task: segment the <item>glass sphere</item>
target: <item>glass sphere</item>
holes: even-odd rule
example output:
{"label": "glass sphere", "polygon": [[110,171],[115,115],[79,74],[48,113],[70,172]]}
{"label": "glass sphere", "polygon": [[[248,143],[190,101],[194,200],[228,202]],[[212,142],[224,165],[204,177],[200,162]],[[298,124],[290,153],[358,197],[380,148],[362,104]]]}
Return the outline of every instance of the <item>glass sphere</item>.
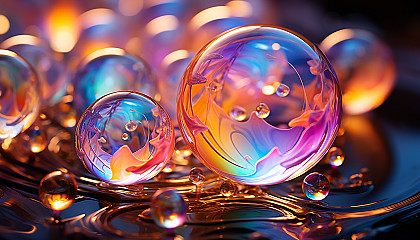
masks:
{"label": "glass sphere", "polygon": [[195,185],[200,185],[204,183],[205,177],[204,171],[201,168],[195,167],[191,169],[188,176],[190,181]]}
{"label": "glass sphere", "polygon": [[14,137],[32,125],[38,115],[40,106],[40,94],[38,79],[36,74],[30,65],[23,59],[13,52],[8,50],[0,50],[0,141],[10,137]]}
{"label": "glass sphere", "polygon": [[188,208],[186,203],[182,196],[175,190],[171,189],[163,189],[157,191],[153,196],[151,202],[151,211],[152,217],[156,224],[164,228],[175,228],[181,225],[185,222],[186,215]]}
{"label": "glass sphere", "polygon": [[159,173],[166,165],[173,152],[174,146],[174,128],[168,115],[162,107],[154,100],[143,94],[126,91],[110,93],[100,98],[87,108],[78,123],[76,130],[76,149],[79,157],[90,172],[103,181],[118,185],[128,185],[143,182],[150,179]]}
{"label": "glass sphere", "polygon": [[251,185],[265,185],[283,182],[294,178],[304,173],[320,161],[335,139],[341,119],[341,97],[338,81],[331,66],[325,56],[315,45],[304,38],[288,30],[276,27],[255,25],[237,28],[221,35],[205,46],[194,58],[184,74],[177,105],[179,126],[185,141],[192,149],[196,157],[205,165],[216,173],[232,180]]}
{"label": "glass sphere", "polygon": [[23,134],[23,138],[25,146],[29,150],[33,153],[38,153],[44,150],[47,146],[48,142],[47,137],[45,131],[38,126],[32,126],[26,130]]}
{"label": "glass sphere", "polygon": [[343,95],[343,108],[346,113],[351,114],[361,114],[369,111],[381,105],[389,95],[393,89],[396,81],[396,68],[391,49],[383,42],[371,33],[367,31],[358,29],[344,29],[333,33],[323,40],[320,46],[332,64],[337,74],[341,87]]}
{"label": "glass sphere", "polygon": [[69,79],[64,65],[59,57],[64,57],[53,52],[45,42],[38,38],[30,35],[16,35],[2,42],[1,47],[15,52],[29,62],[34,68],[38,74],[40,86],[42,94],[42,105],[53,105],[59,102],[61,98],[65,95]]}
{"label": "glass sphere", "polygon": [[78,185],[75,179],[72,174],[65,172],[59,171],[55,171],[48,174],[41,180],[39,188],[39,196],[43,204],[47,207],[53,210],[60,211],[66,209],[74,203],[77,192]]}
{"label": "glass sphere", "polygon": [[220,192],[223,196],[228,197],[229,197],[235,194],[235,187],[231,181],[227,180],[224,180],[220,186]]}
{"label": "glass sphere", "polygon": [[330,164],[331,165],[336,167],[341,166],[344,161],[345,157],[343,151],[338,147],[332,147],[329,151],[327,155],[327,158]]}
{"label": "glass sphere", "polygon": [[149,68],[145,62],[134,56],[130,55],[123,50],[118,48],[105,48],[96,51],[87,56],[80,65],[74,78],[74,105],[78,118],[84,112],[87,107],[100,97],[104,95],[116,91],[127,90],[137,91],[152,97],[155,96],[156,87]]}
{"label": "glass sphere", "polygon": [[321,200],[325,198],[328,194],[330,190],[330,184],[327,178],[322,174],[315,172],[306,176],[304,180],[302,185],[302,189],[305,194],[309,199],[314,200]]}

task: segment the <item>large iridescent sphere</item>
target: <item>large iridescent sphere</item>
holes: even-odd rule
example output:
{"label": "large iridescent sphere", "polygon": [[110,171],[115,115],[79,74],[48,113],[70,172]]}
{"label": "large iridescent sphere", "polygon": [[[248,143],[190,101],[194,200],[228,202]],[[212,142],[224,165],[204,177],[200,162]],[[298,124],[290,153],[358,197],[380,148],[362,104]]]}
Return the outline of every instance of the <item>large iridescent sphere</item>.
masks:
{"label": "large iridescent sphere", "polygon": [[30,127],[38,115],[40,106],[40,94],[38,79],[36,73],[28,63],[14,52],[7,50],[0,50],[0,141],[10,137],[14,137],[24,130]]}
{"label": "large iridescent sphere", "polygon": [[361,114],[370,111],[379,106],[385,101],[393,89],[396,81],[396,68],[392,52],[388,46],[373,34],[367,31],[358,29],[344,29],[333,33],[323,40],[320,46],[332,64],[338,76],[343,94],[343,108],[345,113],[352,114]]}
{"label": "large iridescent sphere", "polygon": [[42,96],[42,105],[46,106],[58,103],[65,94],[69,79],[64,65],[62,61],[62,55],[53,52],[47,44],[39,38],[29,35],[18,35],[10,38],[1,43],[1,48],[8,49],[13,51],[26,60],[32,65],[38,74]]}
{"label": "large iridescent sphere", "polygon": [[67,172],[59,171],[55,171],[48,174],[41,180],[39,188],[39,196],[43,204],[47,207],[53,210],[60,211],[67,208],[73,204],[75,200],[77,193],[78,185],[73,175]]}
{"label": "large iridescent sphere", "polygon": [[182,196],[174,189],[163,189],[156,192],[153,196],[151,202],[151,211],[152,217],[156,224],[164,228],[173,228],[177,227],[181,225],[185,222],[186,215],[188,208],[186,203]]}
{"label": "large iridescent sphere", "polygon": [[81,63],[73,80],[74,86],[74,106],[79,117],[84,112],[87,107],[100,97],[111,92],[125,90],[130,91],[137,91],[145,94],[154,97],[157,88],[153,79],[149,68],[145,62],[119,48],[105,48],[96,51],[87,56]]}
{"label": "large iridescent sphere", "polygon": [[127,91],[120,91],[103,96],[86,109],[79,121],[76,130],[76,150],[79,157],[90,172],[103,181],[118,185],[128,185],[147,181],[156,175],[164,168],[173,152],[174,146],[174,130],[170,118],[164,109],[153,99],[143,94]]}
{"label": "large iridescent sphere", "polygon": [[[185,141],[192,149],[195,155],[202,163],[215,172],[229,179],[251,185],[265,185],[277,183],[292,179],[302,174],[315,165],[328,150],[336,136],[341,119],[341,97],[338,81],[332,68],[323,53],[312,43],[301,36],[288,30],[276,27],[254,25],[237,28],[221,35],[205,46],[194,58],[185,73],[179,93],[177,109],[179,125]],[[239,109],[242,114],[231,114]]]}

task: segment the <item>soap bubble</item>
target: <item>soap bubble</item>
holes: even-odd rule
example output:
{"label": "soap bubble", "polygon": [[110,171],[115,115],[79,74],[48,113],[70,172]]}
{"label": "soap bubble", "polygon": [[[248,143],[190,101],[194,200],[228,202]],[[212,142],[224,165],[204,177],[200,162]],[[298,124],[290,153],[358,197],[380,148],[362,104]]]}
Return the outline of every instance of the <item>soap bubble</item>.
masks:
{"label": "soap bubble", "polygon": [[15,53],[8,50],[0,50],[0,141],[5,139],[14,137],[31,126],[38,116],[40,105],[40,93],[38,80],[35,72],[29,64]]}
{"label": "soap bubble", "polygon": [[321,200],[325,198],[328,194],[330,190],[330,184],[327,178],[322,174],[315,172],[306,176],[304,180],[302,185],[302,189],[305,194],[309,199],[316,200]]}
{"label": "soap bubble", "polygon": [[175,228],[181,225],[185,222],[186,215],[188,208],[186,203],[182,196],[175,190],[169,189],[163,189],[157,191],[153,196],[151,202],[151,211],[152,217],[156,224],[164,228]]}
{"label": "soap bubble", "polygon": [[48,174],[41,180],[39,188],[39,195],[42,202],[45,206],[53,210],[58,211],[64,210],[70,206],[74,203],[77,192],[78,185],[72,174],[66,172],[60,171],[55,171]]}
{"label": "soap bubble", "polygon": [[[254,25],[236,28],[219,36],[207,45],[195,56],[183,76],[183,81],[178,93],[178,121],[185,142],[189,144],[195,155],[203,164],[215,172],[231,180],[251,185],[267,185],[286,181],[301,175],[315,165],[327,152],[336,136],[341,119],[341,96],[337,78],[323,53],[315,45],[304,38],[288,30],[276,27]],[[230,116],[231,109],[239,105],[247,114],[246,120],[238,121]],[[281,98],[276,94],[277,88],[283,84],[289,86],[289,93]]]}
{"label": "soap bubble", "polygon": [[125,90],[130,90],[140,92],[149,96],[154,97],[156,92],[156,87],[149,68],[145,62],[134,56],[130,55],[123,50],[118,48],[107,48],[98,50],[87,56],[78,68],[74,81],[74,106],[79,117],[87,107],[100,97],[111,92]]}
{"label": "soap bubble", "polygon": [[[143,94],[126,91],[112,93],[102,97],[89,106],[79,121],[76,130],[76,146],[77,154],[90,172],[103,181],[118,185],[126,185],[139,183],[151,179],[164,168],[172,154],[174,147],[174,129],[167,113],[156,101]],[[136,129],[132,131],[126,131],[126,123],[131,120],[138,123]]]}
{"label": "soap bubble", "polygon": [[200,185],[204,183],[205,178],[204,171],[202,169],[198,167],[195,167],[191,169],[189,173],[189,180],[195,185]]}
{"label": "soap bubble", "polygon": [[63,56],[53,52],[47,44],[37,37],[29,35],[16,35],[2,42],[1,47],[13,51],[26,60],[32,65],[38,74],[40,87],[42,94],[42,105],[47,106],[57,104],[65,94],[69,79],[64,65],[60,57],[64,57]]}
{"label": "soap bubble", "polygon": [[338,76],[343,94],[343,108],[346,113],[351,114],[361,114],[369,111],[381,105],[389,95],[393,89],[396,81],[396,68],[392,53],[389,47],[374,35],[368,31],[357,29],[344,29],[333,33],[323,40],[320,46],[332,64]]}

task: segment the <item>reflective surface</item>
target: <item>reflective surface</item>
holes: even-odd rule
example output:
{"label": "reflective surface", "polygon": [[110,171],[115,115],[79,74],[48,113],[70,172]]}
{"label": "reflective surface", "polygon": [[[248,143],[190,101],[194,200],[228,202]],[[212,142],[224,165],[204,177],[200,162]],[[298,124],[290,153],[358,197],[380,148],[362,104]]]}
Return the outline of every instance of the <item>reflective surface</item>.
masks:
{"label": "reflective surface", "polygon": [[80,119],[76,129],[76,149],[79,157],[89,171],[101,180],[118,185],[128,185],[147,181],[156,175],[164,168],[173,152],[174,144],[174,129],[169,117],[163,108],[155,101],[149,97],[140,93],[120,91],[106,95],[95,102],[87,109]]}
{"label": "reflective surface", "polygon": [[334,72],[324,55],[314,44],[288,30],[275,27],[254,25],[242,27],[226,32],[207,44],[194,58],[183,76],[183,81],[178,94],[178,116],[179,126],[185,140],[203,164],[222,176],[242,183],[254,185],[268,185],[286,181],[295,178],[314,166],[328,150],[337,133],[341,118],[341,93]]}

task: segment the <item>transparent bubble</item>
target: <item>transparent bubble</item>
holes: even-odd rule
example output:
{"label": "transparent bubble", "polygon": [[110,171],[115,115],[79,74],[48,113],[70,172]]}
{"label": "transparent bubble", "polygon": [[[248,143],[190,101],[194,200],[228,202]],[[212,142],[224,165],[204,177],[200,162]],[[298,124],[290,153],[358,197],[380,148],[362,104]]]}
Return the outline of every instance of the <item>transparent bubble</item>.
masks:
{"label": "transparent bubble", "polygon": [[329,151],[327,155],[327,160],[328,158],[329,162],[332,166],[337,166],[335,167],[341,166],[344,161],[345,157],[343,151],[338,147],[332,147]]}
{"label": "transparent bubble", "polygon": [[63,56],[52,51],[47,43],[37,37],[29,35],[16,35],[2,42],[0,46],[2,48],[10,50],[15,52],[29,62],[34,68],[38,74],[41,93],[42,104],[44,106],[57,104],[65,94],[70,79],[62,60]]}
{"label": "transparent bubble", "polygon": [[201,168],[195,167],[191,169],[189,173],[189,180],[195,185],[200,185],[204,183],[205,177],[204,172]]}
{"label": "transparent bubble", "polygon": [[48,174],[41,180],[39,188],[39,195],[41,200],[45,206],[53,210],[60,211],[69,207],[74,203],[77,192],[78,185],[72,174],[65,172],[59,171],[55,171]]}
{"label": "transparent bubble", "polygon": [[152,217],[156,224],[164,228],[175,228],[181,225],[185,222],[186,215],[188,208],[186,203],[182,196],[175,190],[169,189],[163,189],[157,191],[153,196],[151,202],[151,211]]}
{"label": "transparent bubble", "polygon": [[235,187],[231,181],[227,180],[224,180],[220,186],[220,192],[223,196],[228,197],[229,197],[235,194]]}
{"label": "transparent bubble", "polygon": [[192,155],[192,152],[190,148],[185,142],[183,138],[184,137],[179,137],[176,139],[175,146],[175,154],[183,158],[188,157]]}
{"label": "transparent bubble", "polygon": [[315,172],[306,176],[304,180],[302,185],[302,189],[305,194],[309,199],[314,200],[321,200],[325,198],[328,194],[330,190],[330,184],[327,178],[322,174]]}
{"label": "transparent bubble", "polygon": [[243,108],[239,106],[233,106],[229,113],[232,118],[237,121],[242,121],[246,119],[246,110]]}
{"label": "transparent bubble", "polygon": [[140,92],[149,96],[154,97],[156,93],[156,84],[146,63],[142,60],[134,56],[130,55],[123,50],[118,48],[104,48],[96,51],[87,56],[78,67],[76,74],[73,80],[74,88],[74,107],[79,117],[89,105],[99,98],[106,94],[116,91],[127,90]]}
{"label": "transparent bubble", "polygon": [[170,173],[175,169],[176,165],[171,161],[169,161],[162,170],[163,173]]}
{"label": "transparent bubble", "polygon": [[289,95],[290,91],[290,90],[289,86],[286,85],[281,83],[279,87],[277,88],[276,93],[277,95],[281,97],[285,97]]}
{"label": "transparent bubble", "polygon": [[256,108],[256,113],[259,118],[267,118],[269,115],[270,114],[270,110],[267,104],[264,103],[260,103]]}
{"label": "transparent bubble", "polygon": [[[76,150],[79,157],[90,172],[103,181],[118,185],[128,185],[146,181],[154,177],[164,168],[172,154],[174,147],[174,131],[172,122],[163,120],[169,118],[166,112],[157,102],[146,95],[134,92],[122,91],[109,94],[95,101],[85,112],[80,119],[76,128]],[[126,132],[126,125],[129,120],[142,123],[132,132]],[[99,140],[102,138],[107,141]]]}
{"label": "transparent bubble", "polygon": [[[240,27],[226,32],[204,46],[193,59],[183,75],[183,80],[178,93],[178,119],[181,132],[185,140],[202,163],[218,174],[231,180],[251,185],[265,185],[278,183],[295,178],[313,167],[327,152],[336,136],[341,119],[341,95],[336,76],[323,53],[310,41],[283,28],[253,25]],[[240,106],[245,109],[248,117],[245,121],[237,121],[230,116],[230,111],[235,106]],[[289,94],[287,98],[282,98],[275,94],[276,90],[282,84],[289,86],[293,91],[293,96]],[[217,92],[211,91],[214,81],[224,86]]]}
{"label": "transparent bubble", "polygon": [[396,81],[396,68],[395,63],[391,49],[383,42],[373,34],[367,31],[359,29],[342,29],[327,36],[319,46],[325,53],[336,71],[341,87],[343,94],[343,108],[346,113],[351,114],[361,114],[372,110],[382,104],[389,95],[393,89]]}
{"label": "transparent bubble", "polygon": [[38,153],[44,150],[47,146],[48,142],[47,137],[44,131],[38,126],[32,126],[24,132],[23,138],[26,146],[30,151],[34,153]]}
{"label": "transparent bubble", "polygon": [[40,106],[40,98],[41,94],[39,89],[39,85],[36,73],[32,69],[29,64],[15,53],[8,50],[0,50],[0,141],[5,139],[14,137],[31,126],[38,115]]}
{"label": "transparent bubble", "polygon": [[125,128],[126,130],[130,132],[131,132],[135,131],[138,125],[137,124],[135,121],[130,120],[126,123]]}

